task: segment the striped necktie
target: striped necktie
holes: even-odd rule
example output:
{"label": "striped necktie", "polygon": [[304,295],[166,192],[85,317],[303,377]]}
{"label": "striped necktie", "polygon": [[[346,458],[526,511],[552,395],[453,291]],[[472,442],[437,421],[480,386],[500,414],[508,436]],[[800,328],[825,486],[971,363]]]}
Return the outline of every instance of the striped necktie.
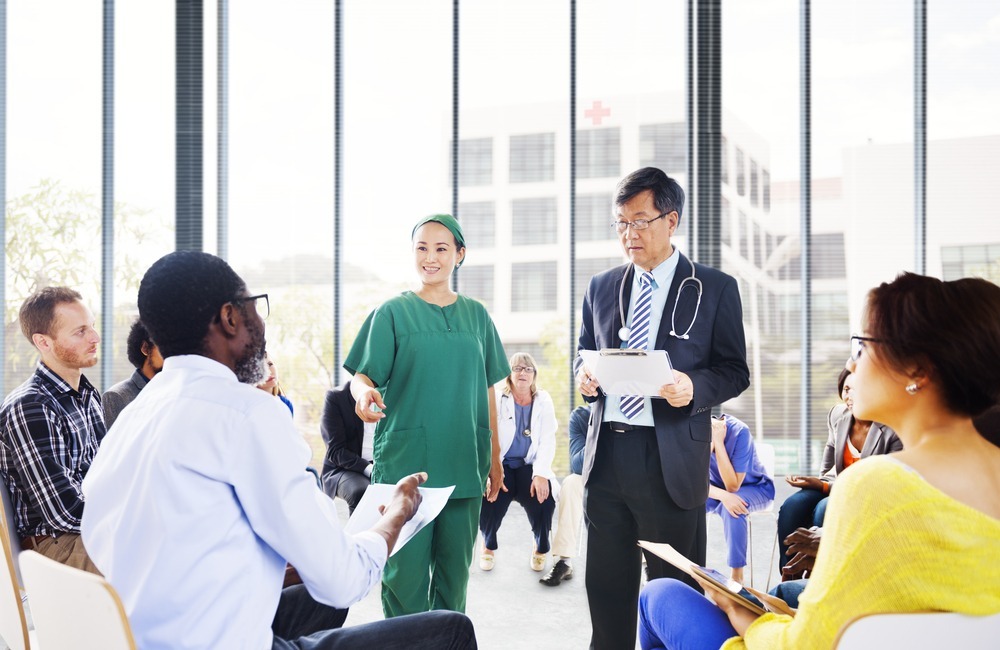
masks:
{"label": "striped necktie", "polygon": [[[628,349],[647,349],[648,345],[651,308],[652,285],[653,277],[650,272],[645,272],[639,277],[640,291],[633,313],[628,343]],[[620,399],[620,410],[629,420],[642,413],[644,406],[644,395],[623,395]]]}

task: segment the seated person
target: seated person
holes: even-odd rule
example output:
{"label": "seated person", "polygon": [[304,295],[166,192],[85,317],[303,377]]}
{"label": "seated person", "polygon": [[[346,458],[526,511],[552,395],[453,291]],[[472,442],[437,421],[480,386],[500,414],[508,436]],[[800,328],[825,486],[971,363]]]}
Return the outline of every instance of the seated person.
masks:
{"label": "seated person", "polygon": [[[792,559],[782,568],[782,574],[792,576],[812,573],[819,550],[819,544],[823,537],[823,529],[814,527],[810,528],[798,528],[784,540]],[[997,435],[1000,430],[1000,407],[994,406],[971,421],[981,435],[995,445],[1000,446],[1000,439]],[[780,582],[768,593],[785,601],[789,607],[795,608],[799,607],[799,596],[809,583],[807,578],[797,578]]]}
{"label": "seated person", "polygon": [[504,484],[493,503],[483,496],[480,517],[480,528],[484,541],[484,550],[480,560],[480,568],[484,571],[492,570],[498,545],[497,533],[512,500],[517,500],[525,510],[535,538],[535,545],[530,561],[533,571],[544,571],[556,495],[551,492],[559,488],[551,467],[555,451],[555,434],[557,426],[552,399],[546,391],[536,388],[537,366],[529,353],[515,353],[510,360],[511,372],[498,399],[497,415],[500,450],[504,471]]}
{"label": "seated person", "polygon": [[[783,541],[797,528],[822,527],[828,498],[837,476],[853,463],[862,458],[896,452],[903,448],[903,444],[893,430],[883,424],[855,418],[853,414],[852,388],[849,381],[850,371],[845,368],[838,377],[838,392],[845,403],[834,406],[828,414],[828,437],[822,462],[821,477],[809,477],[791,476],[786,479],[789,484],[802,489],[787,498],[779,509],[777,531],[781,549],[779,557],[779,568],[783,568],[788,560],[788,548]],[[787,580],[795,577],[784,574]]]}
{"label": "seated person", "polygon": [[146,329],[138,319],[131,326],[126,343],[127,356],[135,370],[129,378],[114,385],[102,394],[102,402],[106,426],[109,430],[118,415],[139,393],[145,386],[162,368],[163,360],[158,348],[150,339]]}
{"label": "seated person", "polygon": [[339,497],[346,501],[352,514],[369,486],[373,467],[373,438],[375,425],[362,422],[355,412],[355,401],[348,382],[327,392],[321,422],[321,434],[327,446],[322,475],[323,491],[332,498]]}
{"label": "seated person", "polygon": [[64,287],[44,287],[28,297],[20,307],[19,320],[22,332],[39,353],[40,359],[31,376],[7,396],[0,411],[0,474],[10,494],[17,536],[23,549],[29,549],[72,567],[98,573],[80,537],[80,523],[85,501],[81,489],[81,481],[88,471],[106,431],[99,393],[83,373],[83,369],[93,367],[97,362],[100,337],[94,327],[95,319],[77,291]]}
{"label": "seated person", "polygon": [[851,354],[847,363],[855,390],[853,408],[858,418],[883,422],[895,429],[906,448],[902,452],[863,459],[837,480],[811,578],[800,597],[796,617],[770,614],[760,616],[709,589],[710,600],[684,583],[658,579],[648,584],[640,600],[640,637],[643,648],[704,648],[831,649],[845,625],[868,614],[938,611],[978,616],[1000,614],[1000,567],[995,558],[1000,535],[1000,450],[977,431],[972,419],[998,401],[1000,387],[1000,287],[977,277],[948,282],[908,273],[871,291],[864,315],[865,335],[851,337]]}
{"label": "seated person", "polygon": [[[379,580],[404,523],[412,518],[420,503],[419,485],[428,477],[423,471],[402,478],[381,517],[370,530],[350,536],[340,527],[335,505],[302,469],[312,452],[295,428],[284,405],[253,387],[263,378],[266,295],[250,296],[244,282],[223,259],[201,252],[179,251],[159,259],[144,275],[137,294],[140,316],[165,358],[163,373],[121,414],[112,434],[106,437],[84,481],[83,539],[95,562],[120,595],[138,647],[147,650],[187,648],[310,649],[403,647],[474,648],[476,642],[469,618],[453,612],[433,612],[340,629],[347,607],[363,598]],[[282,589],[287,562],[293,563],[304,584]]]}
{"label": "seated person", "polygon": [[[784,540],[789,549],[789,553],[792,557],[782,569],[784,575],[794,576],[811,573],[815,562],[822,536],[822,528],[813,527],[808,529],[800,528],[795,531]],[[799,596],[808,583],[808,578],[792,578],[779,583],[768,593],[783,600],[792,608],[797,608]]]}
{"label": "seated person", "polygon": [[575,408],[569,418],[569,440],[570,474],[562,480],[557,503],[557,526],[553,537],[551,551],[554,562],[548,573],[539,580],[547,586],[558,586],[561,582],[572,578],[573,572],[571,560],[578,552],[578,532],[582,522],[584,488],[582,478],[582,473],[587,430],[592,408],[588,404]]}
{"label": "seated person", "polygon": [[287,408],[294,417],[294,408],[290,399],[286,397],[278,381],[278,372],[276,366],[270,356],[266,353],[265,360],[265,377],[261,382],[257,384],[258,388],[280,399]]}
{"label": "seated person", "polygon": [[712,420],[712,451],[709,469],[709,496],[706,506],[706,511],[717,514],[723,519],[723,529],[728,551],[728,562],[732,579],[742,582],[747,558],[747,514],[764,509],[773,502],[775,491],[773,481],[757,456],[752,434],[746,424],[733,416],[724,414]]}

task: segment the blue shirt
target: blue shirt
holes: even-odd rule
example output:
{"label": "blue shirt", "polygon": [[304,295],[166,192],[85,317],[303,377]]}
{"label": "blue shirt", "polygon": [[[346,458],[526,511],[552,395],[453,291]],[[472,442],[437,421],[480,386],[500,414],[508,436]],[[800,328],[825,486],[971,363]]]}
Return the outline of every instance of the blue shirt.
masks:
{"label": "blue shirt", "polygon": [[[763,465],[757,456],[753,442],[753,437],[747,425],[740,420],[730,415],[724,415],[726,427],[725,449],[736,473],[746,473],[742,485],[752,485],[772,481],[767,475]],[[726,488],[719,471],[714,450],[710,457],[709,474],[709,480],[711,485],[724,489]]]}
{"label": "blue shirt", "polygon": [[504,457],[504,464],[512,468],[517,468],[524,465],[524,460],[530,448],[531,438],[522,434],[526,429],[530,431],[530,424],[532,405],[523,406],[515,403],[515,432],[511,444]]}

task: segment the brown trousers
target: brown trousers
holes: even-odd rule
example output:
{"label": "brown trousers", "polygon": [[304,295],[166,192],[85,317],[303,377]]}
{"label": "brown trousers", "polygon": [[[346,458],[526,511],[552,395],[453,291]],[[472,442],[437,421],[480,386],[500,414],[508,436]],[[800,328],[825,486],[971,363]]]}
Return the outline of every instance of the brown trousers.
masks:
{"label": "brown trousers", "polygon": [[99,575],[102,575],[89,557],[79,534],[63,533],[56,538],[48,537],[34,546],[33,550],[47,557],[63,564]]}

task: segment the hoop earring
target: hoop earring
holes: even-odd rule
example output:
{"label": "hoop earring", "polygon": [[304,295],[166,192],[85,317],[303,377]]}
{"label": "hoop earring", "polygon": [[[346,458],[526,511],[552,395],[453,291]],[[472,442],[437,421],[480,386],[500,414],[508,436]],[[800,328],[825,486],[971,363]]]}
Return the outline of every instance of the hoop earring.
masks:
{"label": "hoop earring", "polygon": [[910,395],[915,395],[918,391],[920,387],[914,382],[909,384],[905,388],[906,392]]}

